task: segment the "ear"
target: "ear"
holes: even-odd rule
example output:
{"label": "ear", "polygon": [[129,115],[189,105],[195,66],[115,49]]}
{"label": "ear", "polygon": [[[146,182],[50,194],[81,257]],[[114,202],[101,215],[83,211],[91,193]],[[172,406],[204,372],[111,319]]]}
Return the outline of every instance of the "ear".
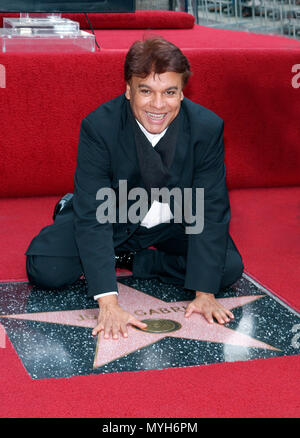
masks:
{"label": "ear", "polygon": [[125,96],[129,101],[130,99],[130,93],[131,95],[130,90],[130,85],[127,81],[126,86]]}
{"label": "ear", "polygon": [[181,90],[181,95],[180,100],[182,101],[184,98],[183,90],[182,92]]}

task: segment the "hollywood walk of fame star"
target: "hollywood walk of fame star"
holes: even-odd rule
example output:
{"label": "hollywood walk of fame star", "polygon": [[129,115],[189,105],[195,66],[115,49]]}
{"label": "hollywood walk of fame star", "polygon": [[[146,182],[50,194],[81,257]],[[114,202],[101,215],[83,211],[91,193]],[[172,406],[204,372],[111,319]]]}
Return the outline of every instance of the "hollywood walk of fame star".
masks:
{"label": "hollywood walk of fame star", "polygon": [[[105,339],[102,331],[98,336],[93,368],[97,368],[156,342],[166,337],[172,337],[190,339],[234,345],[280,351],[276,348],[218,323],[209,324],[202,315],[193,313],[189,318],[185,318],[184,313],[189,301],[166,302],[148,295],[133,288],[119,283],[119,303],[124,309],[141,319],[160,318],[177,322],[178,330],[168,333],[151,333],[128,326],[128,338],[121,337],[117,340]],[[98,308],[85,309],[30,313],[4,315],[0,317],[22,320],[27,320],[76,326],[88,328],[92,328],[97,324]],[[265,295],[253,295],[241,297],[223,298],[217,299],[228,311],[259,299]]]}

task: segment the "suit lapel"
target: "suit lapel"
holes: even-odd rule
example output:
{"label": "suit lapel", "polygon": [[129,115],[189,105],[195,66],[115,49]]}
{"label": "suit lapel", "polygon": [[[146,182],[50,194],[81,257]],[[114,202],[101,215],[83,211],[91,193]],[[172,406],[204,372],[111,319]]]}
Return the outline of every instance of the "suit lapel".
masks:
{"label": "suit lapel", "polygon": [[119,185],[119,180],[126,180],[128,190],[134,187],[145,187],[141,177],[140,168],[139,170],[138,160],[132,124],[130,118],[130,112],[129,103],[125,97],[121,108],[121,119],[120,128],[117,137],[117,143],[115,146],[112,158],[113,164],[113,187],[116,189]]}
{"label": "suit lapel", "polygon": [[[180,187],[180,183],[182,176],[184,172],[185,158],[187,153],[190,146],[190,134],[189,129],[188,118],[182,106],[179,114],[180,120],[180,124],[179,131],[174,158],[170,171],[170,177],[168,182],[167,187],[171,189],[173,187]],[[185,171],[190,172],[190,168]]]}
{"label": "suit lapel", "polygon": [[129,113],[130,109],[129,107],[129,103],[124,96],[124,103],[121,120],[121,127],[119,139],[120,149],[121,147],[121,153],[129,159],[132,163],[136,165],[138,160],[137,155],[132,124],[130,118],[131,114]]}

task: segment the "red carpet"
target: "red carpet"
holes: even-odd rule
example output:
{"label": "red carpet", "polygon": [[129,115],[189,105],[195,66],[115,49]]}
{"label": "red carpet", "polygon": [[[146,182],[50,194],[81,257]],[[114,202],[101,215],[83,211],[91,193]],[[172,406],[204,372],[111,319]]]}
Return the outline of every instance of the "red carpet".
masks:
{"label": "red carpet", "polygon": [[300,408],[299,399],[300,384],[299,379],[299,357],[295,356],[256,360],[249,362],[239,362],[187,368],[112,374],[83,377],[75,377],[68,379],[55,379],[32,381],[25,372],[16,354],[9,343],[6,349],[0,349],[1,365],[1,374],[0,397],[3,401],[1,408],[1,417],[36,418],[62,417],[69,418],[90,418],[94,417],[105,418],[176,418],[235,417],[240,418],[263,417],[298,417]]}
{"label": "red carpet", "polygon": [[127,49],[135,40],[143,38],[145,35],[158,34],[184,49],[191,49],[195,48],[208,49],[206,48],[217,49],[223,48],[230,49],[273,49],[300,48],[300,41],[280,35],[267,35],[231,30],[216,29],[200,25],[196,25],[191,29],[153,29],[139,29],[129,29],[125,32],[121,30],[114,30],[113,34],[109,29],[95,30],[95,34],[99,45],[103,50],[108,49]]}
{"label": "red carpet", "polygon": [[300,313],[300,297],[299,290],[300,268],[299,262],[300,258],[300,222],[299,207],[300,187],[290,187],[273,189],[267,188],[239,190],[233,190],[230,194],[232,209],[231,229],[238,247],[243,255],[244,263],[247,273]]}

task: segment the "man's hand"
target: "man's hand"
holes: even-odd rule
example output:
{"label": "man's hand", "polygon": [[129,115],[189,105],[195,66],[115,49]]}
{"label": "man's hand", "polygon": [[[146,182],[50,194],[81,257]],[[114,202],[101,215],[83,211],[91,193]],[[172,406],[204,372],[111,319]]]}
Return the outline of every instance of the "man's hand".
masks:
{"label": "man's hand", "polygon": [[223,324],[230,321],[230,319],[234,319],[234,315],[228,310],[221,305],[215,298],[213,294],[204,292],[196,291],[196,298],[188,305],[185,313],[185,317],[189,317],[193,313],[199,313],[203,315],[209,323],[213,323],[213,318],[214,316],[218,323]]}
{"label": "man's hand", "polygon": [[92,335],[95,336],[102,331],[104,331],[104,338],[109,340],[111,332],[113,339],[119,339],[119,332],[121,332],[124,338],[128,338],[128,332],[127,325],[130,324],[142,329],[146,328],[147,324],[143,323],[127,312],[119,306],[118,301],[116,295],[110,295],[98,299],[98,303],[100,308],[98,319],[98,323],[96,327],[92,330]]}

